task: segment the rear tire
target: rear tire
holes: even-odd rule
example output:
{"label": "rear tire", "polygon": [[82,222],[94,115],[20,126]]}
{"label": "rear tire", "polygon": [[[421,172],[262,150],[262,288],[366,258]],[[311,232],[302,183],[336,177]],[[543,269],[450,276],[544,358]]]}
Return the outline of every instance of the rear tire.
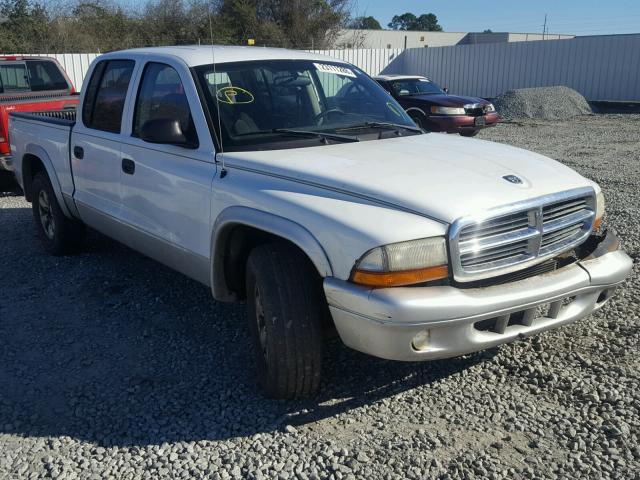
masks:
{"label": "rear tire", "polygon": [[474,137],[478,134],[480,130],[472,130],[470,131],[460,131],[459,134],[464,137]]}
{"label": "rear tire", "polygon": [[32,209],[38,235],[45,250],[52,255],[58,256],[76,251],[82,244],[85,232],[84,225],[65,216],[59,205],[50,181],[46,173],[40,172],[34,178],[32,184],[33,199],[32,204]]}
{"label": "rear tire", "polygon": [[249,328],[254,344],[258,383],[269,398],[290,399],[310,395],[318,390],[321,370],[323,329],[322,324],[323,304],[322,287],[315,269],[303,253],[296,248],[284,243],[274,243],[258,246],[250,253],[246,268],[246,282],[247,308]]}

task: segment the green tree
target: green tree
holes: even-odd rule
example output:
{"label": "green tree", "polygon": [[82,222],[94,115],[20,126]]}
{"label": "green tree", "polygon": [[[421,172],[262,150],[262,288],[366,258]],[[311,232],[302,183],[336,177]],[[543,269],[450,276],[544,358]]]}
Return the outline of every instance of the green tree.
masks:
{"label": "green tree", "polygon": [[298,48],[325,48],[331,44],[349,17],[350,0],[142,0],[125,8],[121,0],[0,0],[0,52],[11,53],[81,52],[102,52],[133,47],[178,44],[218,43],[246,45],[248,39],[253,38],[259,44]]}
{"label": "green tree", "polygon": [[396,30],[434,31],[442,31],[443,29],[438,23],[436,15],[432,13],[422,14],[418,17],[412,13],[408,12],[401,15],[394,16],[388,26],[390,28]]}
{"label": "green tree", "polygon": [[348,14],[349,0],[222,0],[219,9],[221,20],[230,35],[230,40],[245,45],[248,38],[254,38],[258,44],[297,48],[323,48],[331,44],[339,29],[345,25]]}
{"label": "green tree", "polygon": [[355,18],[349,23],[348,27],[352,29],[367,30],[381,30],[382,28],[380,22],[372,16],[361,16]]}
{"label": "green tree", "polygon": [[17,53],[28,53],[48,48],[47,38],[49,31],[49,19],[45,7],[39,3],[33,3],[26,0],[17,0],[13,1],[4,1],[0,3],[0,15],[4,21],[0,24],[0,50],[4,52]]}

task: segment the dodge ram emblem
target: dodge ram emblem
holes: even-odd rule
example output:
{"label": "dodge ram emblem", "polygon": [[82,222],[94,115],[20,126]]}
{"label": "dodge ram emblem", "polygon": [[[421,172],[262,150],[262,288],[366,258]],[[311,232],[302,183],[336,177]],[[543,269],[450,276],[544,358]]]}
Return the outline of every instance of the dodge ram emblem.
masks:
{"label": "dodge ram emblem", "polygon": [[517,176],[513,175],[506,175],[502,177],[502,178],[511,183],[516,184],[521,184],[523,183],[521,179]]}

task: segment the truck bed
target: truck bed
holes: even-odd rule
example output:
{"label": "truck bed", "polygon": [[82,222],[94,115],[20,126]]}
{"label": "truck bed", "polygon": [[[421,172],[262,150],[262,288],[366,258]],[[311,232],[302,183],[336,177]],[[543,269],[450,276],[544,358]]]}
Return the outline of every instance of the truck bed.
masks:
{"label": "truck bed", "polygon": [[16,118],[20,118],[28,120],[32,120],[71,127],[75,124],[77,111],[74,107],[73,109],[58,110],[27,112],[14,112],[10,113],[10,117]]}
{"label": "truck bed", "polygon": [[[28,154],[36,154],[43,162],[53,184],[58,187],[58,191],[69,196],[73,194],[74,188],[71,170],[69,148],[70,137],[76,118],[76,109],[71,109],[63,110],[28,112],[11,112],[9,116],[9,132],[12,146],[14,172],[19,184],[23,186],[23,167],[22,160]],[[64,204],[64,200],[60,196],[59,203]]]}
{"label": "truck bed", "polygon": [[0,104],[15,104],[29,102],[27,103],[32,103],[52,101],[63,101],[67,100],[72,101],[77,101],[79,98],[79,93],[71,93],[67,90],[60,91],[23,92],[13,92],[0,94]]}

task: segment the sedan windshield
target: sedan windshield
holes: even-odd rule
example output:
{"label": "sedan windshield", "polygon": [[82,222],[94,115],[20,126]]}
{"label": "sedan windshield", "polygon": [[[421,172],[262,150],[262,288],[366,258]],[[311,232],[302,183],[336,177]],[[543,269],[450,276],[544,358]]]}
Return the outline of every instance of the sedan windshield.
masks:
{"label": "sedan windshield", "polygon": [[214,119],[215,131],[220,124],[224,151],[304,147],[352,141],[374,140],[391,136],[420,134],[415,125],[398,103],[367,75],[351,65],[321,61],[299,60],[266,60],[226,63],[197,67],[195,71],[203,90],[209,111]]}
{"label": "sedan windshield", "polygon": [[396,80],[391,82],[392,87],[396,95],[401,96],[430,95],[431,94],[445,94],[444,90],[436,83],[424,78],[416,78],[414,79],[410,79]]}

